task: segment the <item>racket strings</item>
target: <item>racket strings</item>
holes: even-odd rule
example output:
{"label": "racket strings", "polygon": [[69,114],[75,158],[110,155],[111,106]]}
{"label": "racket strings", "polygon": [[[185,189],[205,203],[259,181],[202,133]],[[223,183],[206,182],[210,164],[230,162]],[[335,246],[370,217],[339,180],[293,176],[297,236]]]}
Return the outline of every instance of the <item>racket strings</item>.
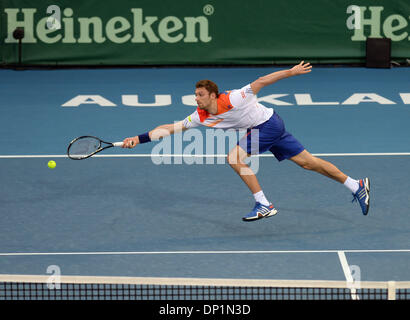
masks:
{"label": "racket strings", "polygon": [[85,157],[90,155],[97,151],[101,146],[101,142],[97,139],[92,137],[87,137],[76,140],[70,146],[69,151],[69,155],[70,157],[79,158]]}

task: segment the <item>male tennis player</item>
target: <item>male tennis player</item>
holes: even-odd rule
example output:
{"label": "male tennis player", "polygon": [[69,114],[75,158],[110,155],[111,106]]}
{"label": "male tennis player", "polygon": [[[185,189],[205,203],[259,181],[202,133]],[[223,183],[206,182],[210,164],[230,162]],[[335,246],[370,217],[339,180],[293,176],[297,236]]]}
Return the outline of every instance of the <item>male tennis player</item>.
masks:
{"label": "male tennis player", "polygon": [[[351,178],[342,172],[333,164],[310,154],[296,138],[286,131],[284,122],[272,108],[268,108],[259,103],[256,96],[262,88],[282,79],[311,72],[311,64],[302,62],[290,69],[271,73],[256,80],[240,89],[219,93],[217,85],[209,80],[202,80],[196,83],[195,95],[197,104],[197,110],[182,121],[171,124],[162,125],[150,131],[137,136],[124,139],[124,148],[134,148],[137,144],[159,139],[168,135],[202,125],[215,128],[230,129],[247,129],[247,133],[229,153],[226,160],[248,187],[252,193],[256,202],[252,211],[243,217],[243,221],[251,221],[275,215],[277,212],[272,203],[267,200],[255,175],[244,160],[251,155],[263,153],[269,150],[280,161],[288,159],[305,169],[312,170],[343,184],[353,193],[353,201],[358,200],[364,215],[368,214],[370,195],[370,183],[368,178],[357,180]],[[252,143],[256,139],[258,143]]]}

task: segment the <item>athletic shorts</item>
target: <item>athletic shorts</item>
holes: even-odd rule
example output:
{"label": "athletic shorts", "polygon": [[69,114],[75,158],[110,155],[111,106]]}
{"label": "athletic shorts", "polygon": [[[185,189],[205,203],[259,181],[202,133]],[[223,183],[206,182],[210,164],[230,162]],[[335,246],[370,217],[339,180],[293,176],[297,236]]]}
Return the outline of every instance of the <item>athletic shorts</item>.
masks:
{"label": "athletic shorts", "polygon": [[279,161],[285,160],[297,155],[305,149],[303,146],[293,135],[286,131],[285,126],[283,121],[275,111],[270,119],[263,123],[251,129],[248,129],[247,133],[237,144],[249,154],[254,155],[263,153],[269,150],[276,158]]}

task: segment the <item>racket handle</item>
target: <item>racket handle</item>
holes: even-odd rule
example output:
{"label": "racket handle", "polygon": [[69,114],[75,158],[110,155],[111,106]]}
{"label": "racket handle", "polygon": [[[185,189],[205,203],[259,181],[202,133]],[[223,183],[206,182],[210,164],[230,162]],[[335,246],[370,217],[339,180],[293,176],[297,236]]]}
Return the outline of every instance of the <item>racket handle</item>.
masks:
{"label": "racket handle", "polygon": [[123,146],[123,142],[114,142],[113,145],[115,147],[122,147]]}

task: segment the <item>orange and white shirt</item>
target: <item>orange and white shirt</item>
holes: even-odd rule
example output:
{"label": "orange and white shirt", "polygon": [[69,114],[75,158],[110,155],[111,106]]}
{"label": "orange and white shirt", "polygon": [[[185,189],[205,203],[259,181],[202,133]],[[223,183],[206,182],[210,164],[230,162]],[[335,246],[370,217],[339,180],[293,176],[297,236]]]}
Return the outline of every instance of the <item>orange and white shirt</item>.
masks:
{"label": "orange and white shirt", "polygon": [[274,111],[272,108],[268,108],[259,103],[251,88],[250,84],[249,84],[242,88],[229,91],[220,94],[217,100],[217,114],[211,114],[204,110],[198,109],[182,121],[185,128],[193,128],[201,125],[215,128],[228,129],[234,129],[238,130],[252,128],[268,120],[273,115]]}

